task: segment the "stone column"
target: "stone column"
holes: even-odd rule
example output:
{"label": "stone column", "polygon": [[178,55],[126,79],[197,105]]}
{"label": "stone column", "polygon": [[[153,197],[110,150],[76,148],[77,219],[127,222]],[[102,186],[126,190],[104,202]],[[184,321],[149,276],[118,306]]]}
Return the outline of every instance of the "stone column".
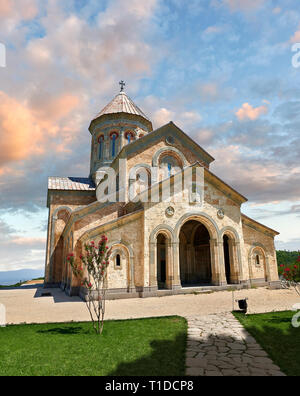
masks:
{"label": "stone column", "polygon": [[150,246],[149,265],[149,285],[151,289],[157,290],[158,286],[157,279],[157,255],[156,250],[157,246],[156,242],[150,242]]}
{"label": "stone column", "polygon": [[220,274],[220,286],[228,285],[227,284],[226,272],[225,265],[224,248],[224,244],[223,240],[219,242],[218,243],[219,262]]}
{"label": "stone column", "polygon": [[172,247],[170,242],[168,241],[167,240],[165,244],[166,254],[166,287],[167,289],[171,289],[173,288],[174,278],[174,269],[172,253]]}
{"label": "stone column", "polygon": [[237,251],[239,247],[240,243],[229,239],[229,250],[231,269],[231,283],[235,284],[239,284],[242,279],[241,276],[242,275],[240,270],[238,253]]}
{"label": "stone column", "polygon": [[222,286],[227,285],[225,269],[223,246],[223,242],[219,242],[215,239],[211,239],[210,242],[211,257],[212,275],[212,281],[213,285],[218,286]]}
{"label": "stone column", "polygon": [[171,242],[172,249],[173,255],[172,253],[173,259],[173,273],[174,279],[172,287],[172,289],[181,289],[182,285],[181,286],[180,271],[180,267],[179,248],[179,242],[173,242],[172,244]]}

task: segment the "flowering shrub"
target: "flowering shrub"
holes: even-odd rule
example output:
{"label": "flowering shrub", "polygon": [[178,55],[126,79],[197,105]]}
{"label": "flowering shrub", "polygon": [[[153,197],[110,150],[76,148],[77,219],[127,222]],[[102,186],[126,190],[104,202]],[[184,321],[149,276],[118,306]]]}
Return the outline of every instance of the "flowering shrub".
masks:
{"label": "flowering shrub", "polygon": [[[107,245],[108,239],[104,234],[97,245],[96,245],[94,241],[84,245],[85,254],[79,257],[80,261],[76,261],[73,252],[68,255],[67,260],[70,264],[74,275],[80,280],[82,286],[85,286],[88,292],[88,297],[86,302],[93,324],[93,326],[97,334],[101,334],[103,330],[105,310],[105,297],[106,289],[107,269],[109,265],[109,258],[112,250]],[[83,277],[86,269],[87,277]]]}
{"label": "flowering shrub", "polygon": [[299,285],[300,279],[300,254],[298,258],[297,257],[297,262],[293,265],[286,266],[282,264],[280,265],[279,269],[279,273],[286,285],[286,286],[290,287],[294,287],[297,293],[300,295],[300,289]]}

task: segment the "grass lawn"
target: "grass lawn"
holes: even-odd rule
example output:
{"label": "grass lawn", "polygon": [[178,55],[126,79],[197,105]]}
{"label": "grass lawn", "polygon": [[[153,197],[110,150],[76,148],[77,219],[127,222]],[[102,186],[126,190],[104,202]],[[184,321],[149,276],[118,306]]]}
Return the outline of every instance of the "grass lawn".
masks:
{"label": "grass lawn", "polygon": [[180,317],[166,317],[135,320],[117,321],[106,321],[102,336],[97,336],[94,332],[91,323],[77,323],[26,325],[14,325],[0,328],[0,376],[8,375],[19,376],[56,376],[60,375],[67,376],[77,375],[92,376],[98,376],[113,375],[118,376],[139,375],[151,375],[155,376],[184,375],[185,371],[185,355],[187,332],[187,324],[185,319]]}
{"label": "grass lawn", "polygon": [[292,319],[296,312],[287,311],[287,312],[272,313],[252,315],[244,315],[236,312],[235,315],[238,319],[248,331],[266,351],[277,365],[278,365],[285,374],[289,376],[300,376],[300,328],[294,328],[291,323]]}

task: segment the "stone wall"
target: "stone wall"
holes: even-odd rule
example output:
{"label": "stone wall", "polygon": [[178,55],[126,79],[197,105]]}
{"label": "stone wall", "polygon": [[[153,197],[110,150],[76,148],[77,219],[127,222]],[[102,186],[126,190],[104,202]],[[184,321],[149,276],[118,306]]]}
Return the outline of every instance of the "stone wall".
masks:
{"label": "stone wall", "polygon": [[[260,283],[264,281],[273,282],[278,281],[278,272],[276,252],[274,244],[274,236],[270,235],[266,230],[265,234],[261,229],[255,229],[255,225],[251,226],[243,223],[243,232],[245,245],[244,252],[245,257],[248,261],[249,269],[249,276],[254,282],[252,283]],[[256,262],[256,256],[259,255],[259,266]]]}

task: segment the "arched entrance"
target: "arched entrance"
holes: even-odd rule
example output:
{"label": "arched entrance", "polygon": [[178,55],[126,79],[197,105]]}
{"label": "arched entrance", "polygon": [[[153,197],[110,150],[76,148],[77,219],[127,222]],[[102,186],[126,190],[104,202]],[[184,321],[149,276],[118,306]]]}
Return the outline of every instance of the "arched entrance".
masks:
{"label": "arched entrance", "polygon": [[211,252],[210,243],[210,235],[208,230],[205,225],[196,220],[190,220],[183,225],[180,232],[179,239],[180,243],[179,247],[180,259],[180,274],[182,286],[203,285],[212,284]]}
{"label": "arched entrance", "polygon": [[231,259],[230,254],[229,237],[226,235],[224,235],[223,238],[224,254],[225,272],[226,276],[227,284],[230,284],[231,282]]}
{"label": "arched entrance", "polygon": [[166,237],[162,234],[157,235],[157,279],[158,289],[165,289],[166,287],[167,271],[167,241]]}

